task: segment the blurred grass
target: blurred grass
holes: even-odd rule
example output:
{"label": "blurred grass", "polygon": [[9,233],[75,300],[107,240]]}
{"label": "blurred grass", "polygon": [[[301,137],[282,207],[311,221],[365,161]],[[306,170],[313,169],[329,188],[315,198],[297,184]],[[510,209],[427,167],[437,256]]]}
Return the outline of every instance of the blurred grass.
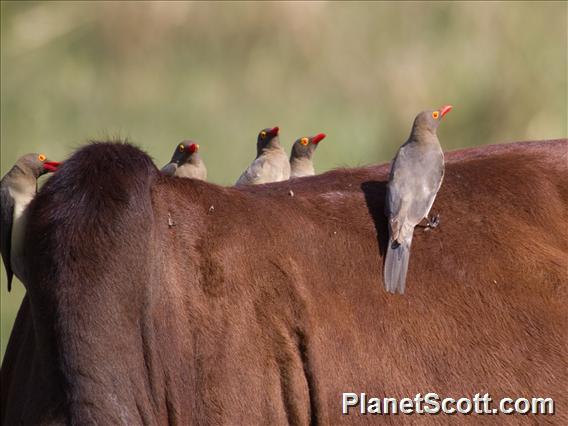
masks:
{"label": "blurred grass", "polygon": [[[160,166],[168,160],[176,143],[185,138],[199,140],[212,183],[231,185],[254,156],[256,133],[262,128],[279,124],[286,149],[299,136],[324,132],[329,135],[316,154],[317,172],[331,168],[389,161],[409,133],[411,121],[418,111],[451,102],[455,107],[440,128],[440,139],[445,149],[519,140],[567,137],[567,2],[356,3],[315,3],[57,2],[1,2],[1,174],[5,174],[20,155],[36,151],[46,152],[53,159],[63,159],[89,138],[128,137],[152,155]],[[19,282],[9,295],[2,271],[0,344],[2,356],[23,291]]]}

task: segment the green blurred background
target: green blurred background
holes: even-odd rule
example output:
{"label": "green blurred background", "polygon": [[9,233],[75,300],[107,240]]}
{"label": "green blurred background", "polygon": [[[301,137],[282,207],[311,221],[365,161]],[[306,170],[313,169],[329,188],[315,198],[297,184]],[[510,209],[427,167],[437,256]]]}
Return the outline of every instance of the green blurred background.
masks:
{"label": "green blurred background", "polygon": [[[209,171],[209,181],[230,186],[255,155],[256,135],[261,128],[278,125],[286,150],[297,137],[323,132],[329,135],[319,148],[315,160],[317,172],[340,166],[356,166],[389,161],[409,132],[412,119],[421,110],[449,103],[455,105],[438,132],[444,149],[521,140],[567,137],[567,2],[504,3],[390,3],[311,3],[69,2],[1,2],[1,175],[5,174],[19,156],[29,152],[45,152],[52,159],[63,159],[89,139],[128,138],[146,150],[160,166],[167,162],[177,142],[187,137],[198,141]],[[11,327],[24,291],[18,282],[8,295],[5,275],[2,269],[1,296],[1,350],[3,355]]]}

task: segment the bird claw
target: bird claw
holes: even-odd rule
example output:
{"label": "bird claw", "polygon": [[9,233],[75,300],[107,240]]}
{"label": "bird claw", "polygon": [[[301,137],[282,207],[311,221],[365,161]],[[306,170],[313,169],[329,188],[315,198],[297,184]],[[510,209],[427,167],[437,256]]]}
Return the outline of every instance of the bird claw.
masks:
{"label": "bird claw", "polygon": [[439,214],[436,214],[427,219],[428,221],[428,225],[427,223],[428,228],[434,229],[434,228],[438,227],[438,226],[440,222],[440,218]]}
{"label": "bird claw", "polygon": [[429,230],[434,229],[439,226],[440,220],[439,214],[435,214],[437,215],[434,215],[429,218],[425,218],[427,222],[424,232],[431,231]]}

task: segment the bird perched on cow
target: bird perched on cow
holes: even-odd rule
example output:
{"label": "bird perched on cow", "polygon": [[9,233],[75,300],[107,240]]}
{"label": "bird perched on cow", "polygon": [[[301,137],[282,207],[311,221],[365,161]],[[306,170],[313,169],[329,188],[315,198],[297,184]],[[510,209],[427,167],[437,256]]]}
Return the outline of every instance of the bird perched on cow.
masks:
{"label": "bird perched on cow", "polygon": [[312,158],[318,145],[318,143],[326,137],[326,135],[322,133],[317,134],[317,135],[309,137],[303,137],[295,141],[292,147],[290,159],[290,165],[291,169],[290,178],[309,176],[313,176],[315,172]]}
{"label": "bird perched on cow", "polygon": [[290,177],[290,165],[288,157],[280,143],[279,136],[279,127],[262,129],[257,138],[257,154],[255,159],[243,173],[236,182],[236,186],[253,185],[288,180]]}
{"label": "bird perched on cow", "polygon": [[173,176],[196,179],[205,181],[207,177],[207,169],[199,153],[199,144],[189,140],[185,140],[177,146],[169,163],[161,169],[162,173],[168,176]]}
{"label": "bird perched on cow", "polygon": [[429,213],[442,182],[444,173],[444,155],[437,136],[437,129],[442,118],[452,109],[452,105],[446,105],[438,110],[422,112],[415,118],[409,138],[399,149],[392,163],[387,190],[385,208],[389,226],[389,240],[384,269],[384,280],[386,290],[393,293],[397,291],[402,294],[405,289],[405,283],[414,228],[425,218],[428,222],[428,226],[435,227],[438,223],[438,217],[429,219]]}
{"label": "bird perched on cow", "polygon": [[8,280],[8,291],[12,290],[11,285],[14,273],[22,282],[24,275],[22,261],[22,244],[26,223],[26,208],[37,193],[37,179],[43,174],[56,171],[60,164],[59,162],[49,161],[45,155],[33,153],[22,156],[0,182],[0,198],[1,252]]}

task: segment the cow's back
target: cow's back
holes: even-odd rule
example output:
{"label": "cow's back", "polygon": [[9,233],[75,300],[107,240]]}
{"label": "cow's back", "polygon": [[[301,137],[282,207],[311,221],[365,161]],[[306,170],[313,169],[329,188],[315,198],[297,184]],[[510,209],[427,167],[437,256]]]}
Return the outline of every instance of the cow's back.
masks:
{"label": "cow's back", "polygon": [[[432,211],[441,215],[441,224],[434,232],[416,228],[404,297],[387,294],[382,288],[382,265],[387,235],[384,208],[386,166],[334,171],[313,177],[243,189],[226,188],[191,180],[160,177],[152,166],[130,172],[130,180],[104,167],[101,158],[111,154],[119,162],[127,160],[125,146],[101,145],[83,150],[94,158],[75,157],[45,185],[32,207],[37,219],[28,242],[38,241],[43,253],[31,253],[38,266],[29,293],[32,314],[21,312],[13,333],[23,333],[35,311],[42,320],[34,333],[12,337],[2,369],[3,421],[7,424],[24,416],[27,395],[39,392],[30,385],[15,386],[14,382],[31,383],[38,377],[58,390],[54,418],[78,421],[199,424],[315,423],[326,424],[374,420],[353,414],[341,417],[341,392],[364,392],[371,396],[411,397],[428,392],[457,397],[489,392],[494,398],[552,396],[558,404],[556,420],[563,420],[561,383],[565,383],[567,244],[565,213],[568,202],[566,175],[566,140],[479,148],[447,154],[446,177]],[[83,197],[80,187],[57,193],[79,161],[95,169],[101,186],[116,187],[110,198]],[[74,236],[86,218],[68,216],[55,207],[74,203],[91,212],[96,200],[98,211],[81,240]],[[26,375],[18,365],[31,365],[34,355],[46,369],[31,368]],[[51,209],[61,212],[47,220],[39,218]],[[127,151],[145,164],[148,157]]]}

